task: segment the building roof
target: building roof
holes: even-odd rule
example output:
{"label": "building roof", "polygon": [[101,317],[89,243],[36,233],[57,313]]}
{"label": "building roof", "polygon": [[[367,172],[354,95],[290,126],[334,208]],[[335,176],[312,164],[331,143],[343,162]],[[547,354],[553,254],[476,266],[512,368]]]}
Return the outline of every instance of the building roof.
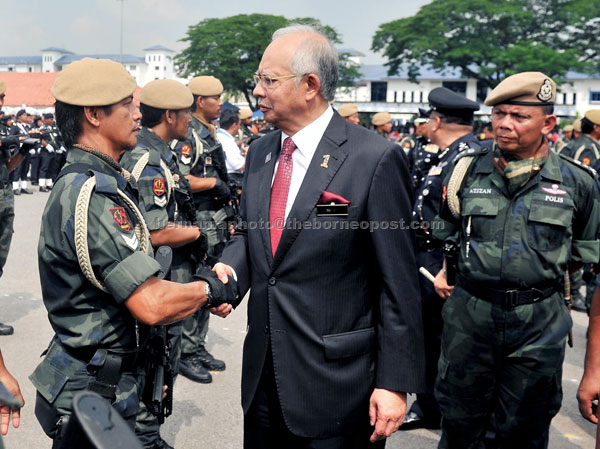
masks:
{"label": "building roof", "polygon": [[42,65],[42,56],[4,56],[0,58],[0,65],[26,65],[24,64],[33,65]]}
{"label": "building roof", "polygon": [[351,56],[357,56],[364,57],[365,55],[359,51],[355,49],[349,48],[336,48],[337,52],[340,53],[345,53],[350,55]]}
{"label": "building roof", "polygon": [[74,53],[68,50],[56,47],[50,47],[40,50],[43,52],[57,52],[65,54],[74,54]]}
{"label": "building roof", "polygon": [[125,63],[144,63],[146,59],[129,54],[122,54],[122,61],[120,54],[106,54],[86,55],[72,54],[70,55],[65,55],[60,57],[54,64],[63,66],[75,61],[77,61],[87,57],[89,58],[104,59],[108,59],[112,60],[116,62]]}
{"label": "building roof", "polygon": [[164,46],[160,45],[154,45],[156,46],[149,47],[144,49],[144,51],[164,51],[175,52],[175,51]]}
{"label": "building roof", "polygon": [[0,72],[0,79],[6,82],[7,87],[4,105],[7,107],[19,107],[24,104],[28,106],[37,107],[50,107],[54,105],[55,101],[50,92],[51,87],[59,72],[33,72],[29,73],[13,72]]}

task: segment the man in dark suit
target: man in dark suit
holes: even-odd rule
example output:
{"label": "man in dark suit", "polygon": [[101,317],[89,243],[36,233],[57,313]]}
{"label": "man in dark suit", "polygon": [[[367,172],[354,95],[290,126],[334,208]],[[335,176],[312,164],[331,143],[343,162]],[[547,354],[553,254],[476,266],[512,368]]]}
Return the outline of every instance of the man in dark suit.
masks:
{"label": "man in dark suit", "polygon": [[[229,242],[215,271],[224,282],[226,273],[236,274],[242,296],[251,288],[248,310],[248,329],[244,347],[242,381],[242,404],[245,415],[245,448],[345,448],[383,447],[386,439],[402,424],[406,410],[406,393],[423,389],[423,342],[420,301],[412,233],[408,229],[411,212],[411,188],[406,159],[401,149],[370,131],[346,122],[327,103],[334,95],[338,72],[337,53],[329,41],[310,27],[293,26],[276,32],[259,65],[254,93],[267,120],[280,129],[254,142],[248,153],[240,210],[243,223]],[[212,311],[224,317],[231,311],[228,306]],[[368,442],[379,440],[375,447]]]}

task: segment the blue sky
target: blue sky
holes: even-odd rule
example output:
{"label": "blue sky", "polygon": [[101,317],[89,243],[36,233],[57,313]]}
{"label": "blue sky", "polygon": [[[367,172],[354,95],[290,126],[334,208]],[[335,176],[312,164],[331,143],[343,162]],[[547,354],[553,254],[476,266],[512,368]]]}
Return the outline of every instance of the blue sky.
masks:
{"label": "blue sky", "polygon": [[[336,29],[344,40],[343,47],[359,50],[366,55],[364,62],[373,64],[384,63],[382,56],[369,51],[373,35],[380,24],[403,17],[414,15],[428,0],[405,1],[401,0],[302,0],[243,0],[212,1],[200,0],[124,0],[124,52],[141,56],[143,48],[158,44],[180,51],[185,44],[177,41],[185,36],[188,27],[206,18],[256,13],[282,15],[289,18],[298,17],[315,17]],[[26,2],[2,1],[2,16],[0,56],[37,55],[40,49],[50,46],[62,47],[77,53],[119,53],[121,4],[119,0],[27,0]]]}

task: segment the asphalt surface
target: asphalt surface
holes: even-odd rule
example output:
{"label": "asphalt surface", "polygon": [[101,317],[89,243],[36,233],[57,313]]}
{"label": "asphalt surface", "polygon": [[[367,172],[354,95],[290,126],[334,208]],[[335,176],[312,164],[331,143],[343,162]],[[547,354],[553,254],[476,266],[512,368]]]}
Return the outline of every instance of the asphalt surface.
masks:
{"label": "asphalt surface", "polygon": [[[51,441],[44,434],[34,415],[35,391],[28,378],[39,362],[39,357],[53,335],[42,300],[37,265],[37,247],[41,217],[48,194],[37,192],[33,195],[16,196],[15,232],[7,264],[0,282],[0,322],[15,325],[14,336],[0,336],[0,346],[7,366],[20,383],[26,404],[22,411],[22,422],[19,429],[11,428],[4,441],[7,449],[51,448]],[[178,449],[191,448],[230,449],[242,447],[243,419],[240,401],[241,352],[246,328],[245,302],[227,319],[211,317],[208,348],[214,355],[228,363],[225,372],[213,373],[213,383],[208,385],[196,384],[180,376],[175,386],[174,412],[163,427],[162,434],[165,440]],[[567,348],[563,379],[564,400],[560,414],[553,420],[549,448],[556,449],[594,448],[595,426],[580,417],[575,397],[578,384],[582,374],[587,316],[579,312],[573,312],[575,343],[575,349]],[[439,438],[439,431],[414,430],[396,433],[388,442],[386,448],[436,448]]]}

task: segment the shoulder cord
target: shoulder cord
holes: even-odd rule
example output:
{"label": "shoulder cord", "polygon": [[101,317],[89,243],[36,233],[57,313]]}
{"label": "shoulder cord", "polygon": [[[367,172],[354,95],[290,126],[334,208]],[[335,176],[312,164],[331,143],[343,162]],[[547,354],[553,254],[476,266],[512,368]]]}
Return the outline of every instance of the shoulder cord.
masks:
{"label": "shoulder cord", "polygon": [[[577,150],[573,157],[573,159],[578,160],[581,155],[585,149],[586,148],[585,144],[582,144]],[[593,151],[596,158],[596,159],[600,159],[600,154],[596,146],[597,145],[591,145]]]}
{"label": "shoulder cord", "polygon": [[448,206],[453,217],[456,219],[460,218],[461,214],[461,206],[458,197],[458,192],[459,192],[465,177],[471,164],[474,159],[474,156],[466,156],[459,159],[453,171],[447,186],[447,198]]}
{"label": "shoulder cord", "polygon": [[203,154],[204,147],[202,142],[196,131],[197,130],[192,129],[192,134],[194,138],[196,146],[195,158],[191,165],[191,168],[194,168],[197,164],[199,160],[201,154]]}
{"label": "shoulder cord", "polygon": [[[137,181],[138,181],[144,169],[148,163],[150,154],[149,152],[145,152],[138,161],[135,165],[130,175]],[[162,158],[161,157],[160,162],[160,167],[164,170],[167,183],[167,201],[169,201],[171,193],[175,186],[175,182],[172,173]]]}
{"label": "shoulder cord", "polygon": [[[106,288],[96,277],[92,269],[91,260],[89,253],[88,238],[88,215],[91,196],[96,184],[96,180],[93,175],[84,184],[81,189],[76,202],[74,218],[75,232],[74,239],[78,261],[84,275],[92,284],[104,292],[109,292]],[[118,189],[118,194],[132,211],[135,215],[138,221],[134,229],[136,236],[140,242],[141,249],[144,253],[149,254],[149,241],[150,235],[146,224],[142,214],[135,204],[125,193]]]}

